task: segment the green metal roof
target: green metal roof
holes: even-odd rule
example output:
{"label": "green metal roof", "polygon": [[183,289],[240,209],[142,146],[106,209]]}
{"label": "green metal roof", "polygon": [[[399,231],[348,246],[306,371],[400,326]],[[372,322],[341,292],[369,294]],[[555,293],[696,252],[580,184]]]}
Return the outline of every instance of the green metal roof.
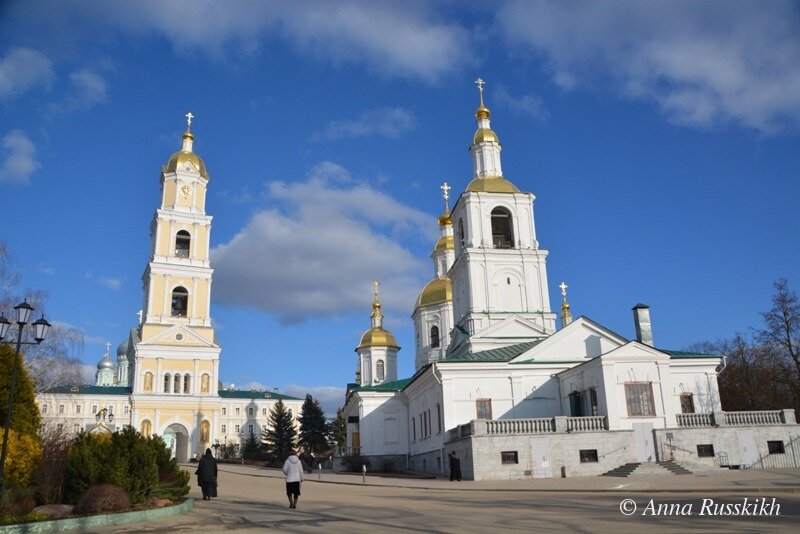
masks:
{"label": "green metal roof", "polygon": [[351,390],[362,392],[400,391],[413,381],[413,377],[384,383],[372,386],[356,386]]}
{"label": "green metal roof", "polygon": [[476,352],[459,352],[455,354],[448,354],[441,362],[445,363],[450,362],[464,362],[468,361],[477,362],[507,362],[517,357],[533,347],[546,338],[488,350]]}
{"label": "green metal roof", "polygon": [[690,351],[680,351],[657,348],[659,351],[669,355],[673,359],[701,358],[721,358],[722,356],[713,354],[701,353]]}
{"label": "green metal roof", "polygon": [[303,400],[298,398],[270,391],[238,390],[218,390],[219,398],[257,399],[266,399],[289,400]]}
{"label": "green metal roof", "polygon": [[103,386],[89,385],[73,386],[64,385],[60,386],[57,386],[44,391],[44,393],[59,394],[93,395],[130,395],[132,392],[132,388],[128,387],[114,386]]}

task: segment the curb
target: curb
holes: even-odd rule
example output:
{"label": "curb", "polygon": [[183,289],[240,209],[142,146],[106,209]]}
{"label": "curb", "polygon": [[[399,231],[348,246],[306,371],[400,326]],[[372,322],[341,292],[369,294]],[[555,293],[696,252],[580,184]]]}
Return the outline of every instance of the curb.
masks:
{"label": "curb", "polygon": [[184,503],[174,506],[129,512],[82,517],[0,526],[0,534],[21,534],[43,532],[56,532],[94,527],[108,526],[140,521],[147,521],[172,517],[186,513],[194,507],[194,498],[188,498]]}

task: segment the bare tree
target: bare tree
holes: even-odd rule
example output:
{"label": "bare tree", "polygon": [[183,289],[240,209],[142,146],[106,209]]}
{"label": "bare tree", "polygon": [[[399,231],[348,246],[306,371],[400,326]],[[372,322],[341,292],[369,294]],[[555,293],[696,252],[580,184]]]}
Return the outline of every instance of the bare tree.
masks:
{"label": "bare tree", "polygon": [[771,308],[762,314],[765,328],[758,331],[758,339],[764,344],[774,348],[779,364],[784,370],[796,376],[800,381],[800,305],[797,294],[790,290],[787,279],[781,278],[773,283],[776,291],[771,300],[772,304]]}
{"label": "bare tree", "polygon": [[[36,391],[43,391],[55,386],[65,384],[80,384],[82,380],[82,360],[84,345],[82,333],[77,329],[62,325],[54,324],[43,343],[26,346],[25,359],[29,374],[35,383]],[[5,242],[0,241],[0,313],[4,313],[9,318],[13,307],[24,299],[36,309],[37,314],[45,312],[46,292],[39,290],[21,290],[20,286],[22,278],[21,273],[16,270],[15,262]],[[25,336],[31,337],[31,329],[26,329]]]}

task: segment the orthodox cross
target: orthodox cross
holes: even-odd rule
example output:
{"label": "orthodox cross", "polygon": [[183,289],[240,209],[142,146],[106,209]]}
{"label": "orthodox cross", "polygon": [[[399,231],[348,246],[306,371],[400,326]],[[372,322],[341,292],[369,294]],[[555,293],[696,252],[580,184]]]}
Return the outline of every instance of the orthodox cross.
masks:
{"label": "orthodox cross", "polygon": [[449,211],[448,201],[449,199],[449,192],[452,188],[446,183],[448,182],[444,182],[440,187],[443,193],[443,196],[445,204],[445,212]]}
{"label": "orthodox cross", "polygon": [[478,86],[481,96],[482,97],[483,90],[483,86],[485,85],[484,79],[483,81],[481,78],[477,78],[474,83]]}
{"label": "orthodox cross", "polygon": [[187,119],[187,129],[188,131],[191,127],[191,122],[194,117],[194,115],[190,112],[185,115],[185,116]]}
{"label": "orthodox cross", "polygon": [[106,347],[106,355],[108,355],[109,354],[111,345],[110,342],[107,342]]}
{"label": "orthodox cross", "polygon": [[379,293],[379,287],[380,283],[377,281],[373,281],[372,283],[374,294],[375,299],[376,303],[378,301]]}
{"label": "orthodox cross", "polygon": [[138,319],[140,324],[141,324],[143,315],[143,310],[140,309],[137,313]]}
{"label": "orthodox cross", "polygon": [[566,291],[568,287],[563,281],[558,287],[561,289],[561,293],[564,298],[565,302],[566,300]]}

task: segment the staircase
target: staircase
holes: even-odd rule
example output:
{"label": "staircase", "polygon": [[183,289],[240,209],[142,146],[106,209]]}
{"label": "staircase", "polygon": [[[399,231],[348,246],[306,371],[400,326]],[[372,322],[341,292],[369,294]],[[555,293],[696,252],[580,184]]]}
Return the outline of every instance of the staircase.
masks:
{"label": "staircase", "polygon": [[693,474],[689,470],[683,467],[671,460],[666,461],[633,463],[624,464],[599,476],[625,477],[634,476],[659,475],[678,475]]}

